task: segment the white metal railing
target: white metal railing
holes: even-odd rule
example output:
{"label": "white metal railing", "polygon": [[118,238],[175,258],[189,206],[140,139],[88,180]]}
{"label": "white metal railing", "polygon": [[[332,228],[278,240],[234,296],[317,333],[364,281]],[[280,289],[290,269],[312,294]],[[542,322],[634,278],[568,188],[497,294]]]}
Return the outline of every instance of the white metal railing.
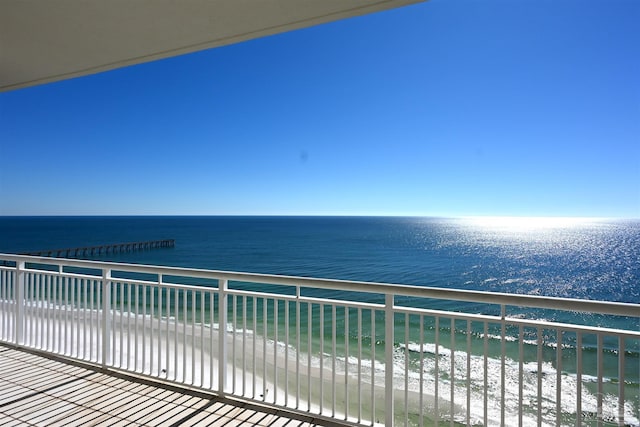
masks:
{"label": "white metal railing", "polygon": [[[344,281],[9,255],[0,255],[0,342],[27,347],[122,370],[284,408],[363,425],[382,423],[386,425],[638,425],[640,416],[640,304],[631,304]],[[609,316],[615,327],[586,325],[579,322],[539,320],[553,309],[571,316],[583,312]],[[520,314],[530,309],[544,309],[535,313],[538,320]],[[441,309],[442,301],[456,304],[455,311]]]}

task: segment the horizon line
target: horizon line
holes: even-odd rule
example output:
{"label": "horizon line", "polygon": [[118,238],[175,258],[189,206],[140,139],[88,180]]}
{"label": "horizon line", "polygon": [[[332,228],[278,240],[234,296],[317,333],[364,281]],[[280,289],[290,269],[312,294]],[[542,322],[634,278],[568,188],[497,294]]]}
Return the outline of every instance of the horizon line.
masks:
{"label": "horizon line", "polygon": [[65,217],[69,218],[112,217],[198,217],[313,217],[317,218],[324,217],[328,218],[332,217],[337,218],[341,217],[348,218],[423,218],[470,219],[476,218],[491,219],[507,218],[532,219],[541,218],[564,219],[618,220],[640,220],[640,217],[620,216],[580,215],[575,216],[569,215],[537,215],[519,214],[513,215],[491,214],[461,214],[457,215],[427,214],[345,214],[341,213],[321,214],[311,214],[307,213],[299,214],[260,214],[255,214],[12,214],[0,214],[0,218],[53,218],[57,217],[61,218]]}

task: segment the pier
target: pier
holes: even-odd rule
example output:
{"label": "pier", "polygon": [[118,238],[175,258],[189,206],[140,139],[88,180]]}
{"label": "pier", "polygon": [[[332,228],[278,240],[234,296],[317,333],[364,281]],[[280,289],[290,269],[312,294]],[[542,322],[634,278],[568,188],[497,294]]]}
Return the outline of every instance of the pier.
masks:
{"label": "pier", "polygon": [[34,251],[21,254],[23,255],[55,257],[62,257],[66,258],[91,255],[96,255],[112,253],[120,253],[154,249],[169,248],[175,247],[175,239],[164,239],[162,240],[156,240],[103,245],[71,248],[39,251]]}

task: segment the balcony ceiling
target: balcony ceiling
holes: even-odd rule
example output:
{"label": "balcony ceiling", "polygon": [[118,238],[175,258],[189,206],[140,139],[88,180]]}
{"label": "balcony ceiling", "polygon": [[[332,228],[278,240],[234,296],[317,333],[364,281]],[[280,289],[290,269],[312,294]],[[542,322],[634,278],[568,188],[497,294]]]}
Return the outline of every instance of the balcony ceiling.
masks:
{"label": "balcony ceiling", "polygon": [[415,3],[422,0],[142,0],[1,0],[0,5],[0,91],[12,90],[100,72],[140,63],[216,47],[341,19]]}

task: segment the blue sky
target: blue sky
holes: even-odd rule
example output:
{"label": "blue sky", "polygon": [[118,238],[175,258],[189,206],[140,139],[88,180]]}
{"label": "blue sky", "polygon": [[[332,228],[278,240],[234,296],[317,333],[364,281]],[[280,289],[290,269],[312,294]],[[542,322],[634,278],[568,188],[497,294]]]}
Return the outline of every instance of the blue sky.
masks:
{"label": "blue sky", "polygon": [[291,215],[395,215],[464,216],[475,215],[640,217],[640,0],[485,0],[435,0],[425,3],[95,75],[0,94],[0,215],[222,214]]}

